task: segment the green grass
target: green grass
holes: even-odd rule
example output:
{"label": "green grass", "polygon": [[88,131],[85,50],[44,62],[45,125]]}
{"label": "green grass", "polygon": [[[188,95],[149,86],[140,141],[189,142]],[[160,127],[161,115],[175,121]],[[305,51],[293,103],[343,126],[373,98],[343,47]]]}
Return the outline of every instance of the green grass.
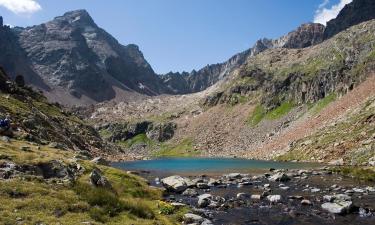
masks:
{"label": "green grass", "polygon": [[263,119],[273,120],[278,119],[282,117],[291,111],[294,106],[294,104],[290,102],[285,102],[281,104],[281,105],[274,109],[266,113],[266,109],[261,105],[257,105],[253,111],[252,112],[247,121],[248,124],[253,127],[260,123]]}
{"label": "green grass", "polygon": [[140,144],[146,144],[148,146],[152,146],[156,143],[154,141],[148,138],[146,134],[141,134],[137,135],[132,138],[125,141],[117,142],[118,145],[128,148],[132,147],[133,145]]}
{"label": "green grass", "polygon": [[265,118],[271,120],[273,120],[278,119],[282,117],[291,111],[294,106],[295,105],[291,102],[283,102],[281,105],[271,111],[266,114]]}
{"label": "green grass", "polygon": [[[159,201],[162,197],[162,190],[150,188],[143,179],[114,168],[103,166],[97,166],[112,185],[112,189],[96,188],[89,183],[89,175],[95,165],[88,161],[78,161],[85,168],[85,172],[73,183],[65,183],[47,182],[41,178],[28,176],[6,180],[0,180],[0,197],[1,201],[0,210],[0,224],[16,224],[17,218],[22,218],[22,224],[35,224],[39,223],[48,224],[80,224],[85,221],[94,224],[107,224],[164,225],[180,224],[181,213],[187,209],[175,209],[167,214],[160,214]],[[54,159],[62,160],[66,164],[70,163],[70,159],[74,157],[74,153],[70,151],[62,151],[48,147],[36,148],[36,146],[23,141],[12,140],[11,143],[1,143],[1,154],[9,156],[14,163],[25,165],[33,165]],[[29,152],[19,151],[19,146],[29,146],[33,149]]]}
{"label": "green grass", "polygon": [[255,126],[262,121],[262,120],[265,116],[266,115],[266,111],[262,105],[257,105],[250,116],[247,122],[248,122],[249,125],[254,126]]}
{"label": "green grass", "polygon": [[374,169],[367,168],[369,169],[358,167],[337,167],[330,170],[333,172],[341,174],[345,176],[347,176],[355,178],[359,180],[369,181],[371,182],[375,182],[375,173]]}
{"label": "green grass", "polygon": [[193,145],[193,143],[191,139],[185,139],[183,140],[177,144],[165,144],[161,145],[160,149],[156,152],[154,154],[155,157],[191,157],[199,155],[201,153],[198,151],[194,150]]}
{"label": "green grass", "polygon": [[331,93],[324,98],[320,100],[312,106],[311,111],[311,112],[313,115],[318,114],[318,113],[332,102],[336,100],[337,96],[336,93]]}

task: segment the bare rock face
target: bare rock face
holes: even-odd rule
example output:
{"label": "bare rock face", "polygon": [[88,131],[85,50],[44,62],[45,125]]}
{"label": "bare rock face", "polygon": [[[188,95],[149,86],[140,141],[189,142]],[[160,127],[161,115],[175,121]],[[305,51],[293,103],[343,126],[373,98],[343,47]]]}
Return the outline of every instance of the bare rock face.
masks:
{"label": "bare rock face", "polygon": [[[7,27],[0,28],[0,51],[10,54],[0,54],[0,62],[10,74],[17,73],[25,75],[26,83],[34,85],[46,92],[53,90],[60,90],[60,95],[55,100],[65,104],[64,100],[73,98],[78,99],[90,99],[92,103],[113,99],[116,95],[115,87],[127,93],[134,92],[149,95],[155,95],[167,92],[167,89],[148,63],[144,58],[142,53],[136,45],[121,45],[118,41],[105,31],[97,26],[86,10],[78,10],[66,13],[46,23],[32,27],[11,29]],[[40,82],[35,82],[31,75],[38,78]]]}
{"label": "bare rock face", "polygon": [[302,25],[295,30],[275,41],[277,47],[292,48],[303,48],[318,44],[322,42],[323,40],[323,35],[325,27],[323,25],[315,23],[308,23]]}
{"label": "bare rock face", "polygon": [[355,0],[351,3],[346,5],[341,11],[338,16],[327,23],[327,26],[324,32],[324,40],[328,39],[340,32],[352,26],[359,24],[359,23],[373,19],[375,19],[375,1],[371,0]]}

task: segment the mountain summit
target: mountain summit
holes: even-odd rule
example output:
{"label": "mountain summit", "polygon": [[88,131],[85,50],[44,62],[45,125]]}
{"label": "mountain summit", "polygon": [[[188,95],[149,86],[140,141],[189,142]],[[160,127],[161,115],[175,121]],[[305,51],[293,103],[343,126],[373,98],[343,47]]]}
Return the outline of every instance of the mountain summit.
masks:
{"label": "mountain summit", "polygon": [[114,99],[118,97],[125,98],[132,98],[139,94],[154,95],[166,92],[162,82],[145,59],[142,53],[136,45],[121,45],[115,38],[99,27],[95,23],[86,10],[70,11],[46,23],[31,27],[14,29],[13,33],[17,36],[17,43],[27,57],[28,65],[43,81],[48,88],[32,83],[44,91],[51,100],[69,104],[89,104]]}

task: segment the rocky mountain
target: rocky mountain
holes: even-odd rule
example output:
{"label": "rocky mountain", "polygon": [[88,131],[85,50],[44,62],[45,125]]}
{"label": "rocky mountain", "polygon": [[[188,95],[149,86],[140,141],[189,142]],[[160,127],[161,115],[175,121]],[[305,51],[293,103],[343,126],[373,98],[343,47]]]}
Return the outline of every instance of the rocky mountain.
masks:
{"label": "rocky mountain", "polygon": [[52,101],[56,101],[68,105],[84,105],[111,100],[128,100],[162,94],[185,94],[203,91],[227,77],[242,66],[248,58],[256,55],[268,49],[282,48],[291,49],[300,49],[315,45],[343,30],[351,26],[375,17],[373,1],[365,0],[355,0],[341,11],[337,18],[329,22],[325,29],[323,25],[310,23],[302,25],[295,30],[280,38],[274,40],[266,39],[258,40],[253,47],[232,57],[227,62],[209,65],[197,71],[177,73],[170,73],[159,76],[155,74],[152,68],[145,59],[142,53],[136,45],[130,45],[124,46],[104,30],[97,26],[86,10],[80,10],[69,12],[46,23],[32,27],[22,28],[18,27],[11,29],[6,26],[0,26],[0,63],[13,79],[18,74],[24,75],[26,82],[39,89]]}
{"label": "rocky mountain", "polygon": [[[114,99],[120,96],[122,99],[133,98],[137,93],[149,95],[155,95],[168,92],[159,78],[145,59],[142,53],[136,45],[121,45],[118,41],[105,31],[97,26],[86,10],[77,10],[65,14],[43,24],[31,27],[10,29],[6,27],[2,27],[2,52],[0,60],[0,64],[9,69],[11,74],[22,73],[30,83],[43,90],[50,100],[56,101],[66,104],[81,104],[94,103]],[[16,68],[20,63],[24,69]],[[34,82],[34,78],[38,78],[39,82]]]}
{"label": "rocky mountain", "polygon": [[371,0],[354,0],[354,1],[346,5],[340,12],[338,16],[327,23],[327,26],[324,32],[324,39],[330,38],[336,34],[352,26],[368,20],[375,19],[375,1]]}
{"label": "rocky mountain", "polygon": [[176,94],[181,94],[192,93],[202,91],[226,77],[241,66],[248,57],[254,56],[268,49],[279,48],[303,48],[320,43],[323,39],[324,26],[320,24],[309,23],[302,25],[295,30],[280,38],[275,40],[267,39],[261,39],[257,41],[253,47],[232,57],[226,62],[217,64],[209,65],[197,71],[193,71],[189,73],[186,72],[182,73],[169,73],[162,76],[165,84]]}

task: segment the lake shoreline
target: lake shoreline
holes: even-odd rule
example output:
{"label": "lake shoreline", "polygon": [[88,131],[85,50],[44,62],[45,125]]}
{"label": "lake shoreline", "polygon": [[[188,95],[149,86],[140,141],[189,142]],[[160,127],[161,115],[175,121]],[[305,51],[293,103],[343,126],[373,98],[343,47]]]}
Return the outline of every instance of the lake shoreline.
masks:
{"label": "lake shoreline", "polygon": [[[164,201],[173,205],[185,205],[189,207],[191,213],[205,219],[207,223],[196,223],[200,224],[231,224],[235,225],[246,224],[335,224],[362,224],[369,225],[375,223],[375,187],[373,182],[362,181],[337,174],[328,168],[304,169],[287,169],[279,170],[269,169],[265,172],[246,174],[239,173],[215,174],[185,175],[178,173],[177,177],[186,178],[187,187],[179,190],[172,188],[165,179],[173,174],[157,173],[150,171],[140,171],[136,173],[148,180],[151,185],[165,190]],[[347,208],[339,208],[340,213],[334,213],[334,209],[323,207],[339,205],[347,203],[351,206]],[[340,200],[333,200],[335,198]]]}

